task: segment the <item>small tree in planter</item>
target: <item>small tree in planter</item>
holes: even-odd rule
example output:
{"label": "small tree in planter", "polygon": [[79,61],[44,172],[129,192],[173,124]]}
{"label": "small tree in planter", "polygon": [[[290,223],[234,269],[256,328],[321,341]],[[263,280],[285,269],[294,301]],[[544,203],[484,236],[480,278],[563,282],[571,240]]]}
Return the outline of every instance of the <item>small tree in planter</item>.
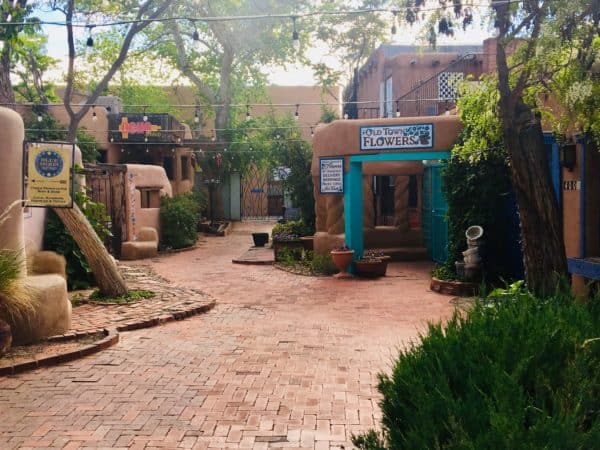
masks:
{"label": "small tree in planter", "polygon": [[201,205],[196,195],[188,193],[183,195],[177,196],[171,198],[166,196],[161,198],[160,220],[161,226],[161,246],[175,249],[189,247],[195,244],[197,237],[197,229],[200,218]]}

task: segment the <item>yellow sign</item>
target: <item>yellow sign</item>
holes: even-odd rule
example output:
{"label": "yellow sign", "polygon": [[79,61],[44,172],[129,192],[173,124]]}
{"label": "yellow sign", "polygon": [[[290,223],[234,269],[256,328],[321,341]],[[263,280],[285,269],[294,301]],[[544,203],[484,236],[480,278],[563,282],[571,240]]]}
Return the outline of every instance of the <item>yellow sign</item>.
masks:
{"label": "yellow sign", "polygon": [[73,146],[61,144],[38,144],[35,146],[29,145],[27,167],[28,171],[25,198],[27,206],[40,207],[72,207],[72,184],[71,175],[73,152]]}

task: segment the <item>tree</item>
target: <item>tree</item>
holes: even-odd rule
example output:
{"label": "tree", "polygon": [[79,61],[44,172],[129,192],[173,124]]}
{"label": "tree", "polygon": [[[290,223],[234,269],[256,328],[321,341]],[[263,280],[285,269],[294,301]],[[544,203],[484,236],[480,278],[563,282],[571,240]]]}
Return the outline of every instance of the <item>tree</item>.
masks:
{"label": "tree", "polygon": [[197,89],[198,104],[214,105],[215,128],[220,139],[226,139],[234,113],[230,108],[235,97],[242,103],[252,103],[251,86],[263,87],[266,81],[265,67],[275,64],[284,64],[298,56],[292,45],[292,21],[288,18],[241,20],[203,20],[203,18],[268,14],[292,14],[300,12],[307,2],[303,1],[246,0],[240,1],[222,0],[210,2],[174,1],[171,16],[198,18],[186,21],[174,20],[163,23],[164,27],[149,31],[150,39],[156,42],[157,55],[170,61]]}
{"label": "tree", "polygon": [[[18,56],[22,49],[22,35],[30,35],[39,30],[37,19],[28,17],[32,10],[31,5],[28,5],[26,0],[19,0],[15,2],[5,1],[0,2],[0,22],[9,23],[9,25],[0,26],[0,104],[11,105],[15,103],[15,96],[10,75]],[[15,24],[25,24],[23,25],[12,25],[11,22]]]}

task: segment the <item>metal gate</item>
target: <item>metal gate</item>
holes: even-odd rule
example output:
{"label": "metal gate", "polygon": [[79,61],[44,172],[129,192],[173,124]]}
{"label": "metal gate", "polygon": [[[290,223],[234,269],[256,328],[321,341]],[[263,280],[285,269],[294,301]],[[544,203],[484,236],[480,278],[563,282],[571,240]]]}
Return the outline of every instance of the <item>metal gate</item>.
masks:
{"label": "metal gate", "polygon": [[281,216],[284,203],[284,196],[283,185],[281,181],[275,180],[271,171],[265,168],[260,168],[253,165],[248,170],[243,176],[242,180],[241,199],[241,214],[244,219],[261,219],[276,216]]}
{"label": "metal gate", "polygon": [[121,244],[126,238],[127,229],[125,219],[126,218],[124,197],[126,165],[103,164],[89,165],[86,164],[83,170],[83,174],[85,175],[88,194],[93,201],[105,205],[105,210],[109,218],[105,224],[110,231],[112,235],[107,238],[104,243],[108,251],[117,257],[120,257]]}

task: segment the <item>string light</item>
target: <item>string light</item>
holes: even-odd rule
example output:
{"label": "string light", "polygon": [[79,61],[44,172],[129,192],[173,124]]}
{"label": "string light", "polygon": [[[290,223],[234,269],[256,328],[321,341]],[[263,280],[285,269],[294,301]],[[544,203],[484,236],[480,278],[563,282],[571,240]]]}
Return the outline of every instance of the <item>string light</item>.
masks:
{"label": "string light", "polygon": [[97,115],[95,111],[95,105],[93,105],[92,108],[92,121],[97,121]]}
{"label": "string light", "polygon": [[299,109],[300,105],[298,104],[296,104],[296,108],[294,116],[295,120],[298,121],[299,119]]}
{"label": "string light", "polygon": [[92,35],[92,30],[93,26],[88,26],[88,37],[86,42],[86,46],[90,48],[94,46],[94,41]]}
{"label": "string light", "polygon": [[310,127],[310,136],[313,137],[314,137],[314,131],[313,127]]}
{"label": "string light", "polygon": [[251,120],[250,107],[248,103],[246,106],[246,121],[247,121]]}
{"label": "string light", "polygon": [[393,14],[393,24],[391,28],[391,33],[393,36],[396,35],[397,31],[397,25],[396,27],[397,19],[397,15],[398,11],[394,9]]}
{"label": "string light", "polygon": [[195,113],[194,117],[194,121],[195,123],[199,123],[200,121],[198,110],[196,110]]}
{"label": "string light", "polygon": [[37,120],[38,122],[42,122],[43,118],[41,113],[38,113]]}
{"label": "string light", "polygon": [[143,121],[146,122],[148,121],[148,117],[146,111],[146,106],[144,106],[143,115]]}
{"label": "string light", "polygon": [[400,107],[399,101],[396,101],[396,117],[400,117],[401,116]]}

